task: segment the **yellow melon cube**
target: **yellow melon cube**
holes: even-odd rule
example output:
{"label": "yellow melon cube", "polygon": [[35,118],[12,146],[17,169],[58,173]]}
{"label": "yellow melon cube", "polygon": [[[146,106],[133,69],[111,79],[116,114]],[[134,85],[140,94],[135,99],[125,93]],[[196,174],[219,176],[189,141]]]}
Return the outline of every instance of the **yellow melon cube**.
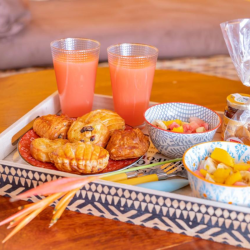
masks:
{"label": "yellow melon cube", "polygon": [[229,177],[230,173],[230,169],[216,168],[218,169],[214,172],[213,176],[214,174],[214,179],[216,183],[218,183],[223,184],[228,177]]}
{"label": "yellow melon cube", "polygon": [[167,127],[173,123],[174,122],[180,125],[181,126],[182,125],[182,121],[178,119],[174,119],[176,120],[163,121],[163,122]]}
{"label": "yellow melon cube", "polygon": [[183,127],[181,126],[177,127],[179,128],[173,128],[173,130],[171,131],[176,132],[183,133],[184,131]]}
{"label": "yellow melon cube", "polygon": [[168,121],[163,121],[163,123],[166,124],[164,125],[168,127],[170,125],[174,122],[174,120],[170,120]]}
{"label": "yellow melon cube", "polygon": [[237,172],[233,174],[228,177],[225,182],[226,185],[233,185],[234,183],[242,180],[242,176],[240,172]]}
{"label": "yellow melon cube", "polygon": [[250,169],[250,164],[243,163],[240,163],[236,164],[233,166],[235,172],[236,171],[248,171],[246,170]]}
{"label": "yellow melon cube", "polygon": [[228,166],[233,167],[234,165],[234,160],[229,154],[226,150],[219,148],[215,148],[212,153],[211,156],[211,158],[220,163],[223,163]]}
{"label": "yellow melon cube", "polygon": [[205,177],[206,177],[206,175],[208,172],[206,170],[202,169],[200,169],[200,173]]}

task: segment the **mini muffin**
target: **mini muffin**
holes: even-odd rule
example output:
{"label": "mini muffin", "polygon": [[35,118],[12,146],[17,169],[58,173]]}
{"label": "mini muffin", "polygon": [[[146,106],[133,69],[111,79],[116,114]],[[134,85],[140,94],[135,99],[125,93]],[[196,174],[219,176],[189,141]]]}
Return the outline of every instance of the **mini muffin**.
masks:
{"label": "mini muffin", "polygon": [[46,138],[51,140],[58,139],[66,139],[67,137],[67,133],[73,121],[70,118],[63,115],[59,116],[55,115],[45,115],[47,116],[42,116],[36,119],[33,124],[33,129],[37,135],[38,135],[43,138]]}
{"label": "mini muffin", "polygon": [[110,133],[107,127],[103,123],[99,122],[94,122],[85,124],[78,120],[74,121],[69,130],[67,135],[70,142],[78,142],[76,141],[85,142],[90,142],[97,145],[105,148],[109,139],[110,135]]}
{"label": "mini muffin", "polygon": [[104,109],[97,109],[88,113],[83,116],[78,118],[77,120],[83,123],[88,124],[86,123],[96,122],[98,121],[102,123],[106,126],[107,126],[110,132],[110,134],[112,134],[114,130],[124,130],[125,128],[125,122],[123,118],[122,118],[116,113],[112,111]]}
{"label": "mini muffin", "polygon": [[50,159],[55,165],[59,170],[71,173],[78,174],[90,174],[97,173],[105,169],[108,164],[109,159],[109,155],[108,151],[101,147],[91,143],[87,143],[77,142],[75,143],[68,143],[56,149],[49,154]]}
{"label": "mini muffin", "polygon": [[114,160],[120,160],[132,158],[137,158],[143,155],[147,152],[148,149],[150,144],[148,136],[144,135],[139,128],[136,128],[136,129],[120,131],[118,130],[114,131],[113,135],[112,135],[108,144],[106,148],[110,155],[110,158]]}
{"label": "mini muffin", "polygon": [[68,143],[68,140],[64,139],[60,139],[50,140],[46,138],[36,138],[38,139],[34,139],[31,143],[30,148],[31,155],[37,160],[44,162],[50,162],[49,153],[56,149],[56,148],[65,144]]}

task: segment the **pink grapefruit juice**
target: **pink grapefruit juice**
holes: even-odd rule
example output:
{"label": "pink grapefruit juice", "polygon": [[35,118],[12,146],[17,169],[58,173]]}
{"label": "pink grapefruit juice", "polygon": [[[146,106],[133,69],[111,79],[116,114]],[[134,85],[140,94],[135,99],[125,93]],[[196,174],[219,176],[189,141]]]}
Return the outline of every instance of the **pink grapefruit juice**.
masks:
{"label": "pink grapefruit juice", "polygon": [[98,58],[96,57],[90,56],[79,61],[75,61],[73,60],[67,61],[67,58],[62,56],[57,56],[53,60],[57,83],[62,113],[71,117],[78,117],[83,115],[91,111],[93,102],[96,74],[98,63]]}
{"label": "pink grapefruit juice", "polygon": [[133,65],[133,67],[125,67],[118,65],[113,64],[109,64],[114,103],[115,111],[125,120],[126,124],[133,126],[141,126],[144,122],[144,113],[148,107],[150,98],[151,92],[155,69],[155,63],[148,62],[143,65]]}

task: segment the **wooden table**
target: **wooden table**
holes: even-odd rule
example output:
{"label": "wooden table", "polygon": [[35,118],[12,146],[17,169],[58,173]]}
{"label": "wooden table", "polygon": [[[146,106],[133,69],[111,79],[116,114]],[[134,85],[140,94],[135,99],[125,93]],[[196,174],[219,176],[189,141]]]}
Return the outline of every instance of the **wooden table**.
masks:
{"label": "wooden table", "polygon": [[[212,249],[239,249],[239,248],[191,237],[143,227],[69,211],[65,211],[59,222],[50,229],[48,229],[49,222],[51,218],[52,208],[48,208],[5,244],[0,245],[0,249],[34,249],[38,250],[49,249],[96,249],[141,249],[145,250],[152,249],[156,249],[160,250],[167,249]],[[183,72],[161,70],[157,70],[155,76],[151,97],[151,101],[164,102],[181,101],[194,103],[203,105],[213,109],[222,111],[226,104],[226,98],[228,94],[235,93],[248,93],[249,89],[243,86],[240,82],[199,74]],[[4,130],[56,90],[56,82],[53,69],[34,73],[22,74],[0,79],[0,133]],[[112,95],[108,68],[98,68],[96,88],[95,93],[108,95]],[[6,197],[0,197],[0,221],[9,216],[17,211],[17,207],[28,203],[24,201],[10,203]],[[0,240],[1,242],[10,231],[4,226],[0,228]]]}

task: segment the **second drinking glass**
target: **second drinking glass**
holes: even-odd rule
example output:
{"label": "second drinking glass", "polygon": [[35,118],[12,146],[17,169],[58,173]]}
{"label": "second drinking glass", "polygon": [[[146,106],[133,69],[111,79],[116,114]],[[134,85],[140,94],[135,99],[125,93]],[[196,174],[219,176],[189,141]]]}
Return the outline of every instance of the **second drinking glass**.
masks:
{"label": "second drinking glass", "polygon": [[144,113],[148,107],[150,98],[155,69],[158,53],[158,49],[152,46],[141,44],[133,44],[125,43],[111,46],[107,49],[108,53],[108,58],[113,96],[115,110],[121,117],[125,119],[126,124],[136,127],[142,126],[144,122]]}
{"label": "second drinking glass", "polygon": [[51,48],[55,73],[56,75],[57,84],[59,95],[62,113],[71,117],[79,117],[91,111],[93,102],[97,67],[99,58],[100,43],[94,40],[77,38],[68,38],[51,42]]}

